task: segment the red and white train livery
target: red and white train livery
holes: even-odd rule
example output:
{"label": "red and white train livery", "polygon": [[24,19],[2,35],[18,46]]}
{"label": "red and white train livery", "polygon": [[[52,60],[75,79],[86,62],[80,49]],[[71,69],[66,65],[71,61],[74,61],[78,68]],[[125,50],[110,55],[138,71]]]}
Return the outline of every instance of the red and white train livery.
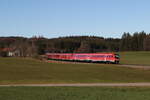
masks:
{"label": "red and white train livery", "polygon": [[113,63],[118,64],[119,62],[119,55],[114,53],[47,53],[46,55],[47,59],[61,60],[72,61],[77,61],[92,62],[98,62],[109,63]]}

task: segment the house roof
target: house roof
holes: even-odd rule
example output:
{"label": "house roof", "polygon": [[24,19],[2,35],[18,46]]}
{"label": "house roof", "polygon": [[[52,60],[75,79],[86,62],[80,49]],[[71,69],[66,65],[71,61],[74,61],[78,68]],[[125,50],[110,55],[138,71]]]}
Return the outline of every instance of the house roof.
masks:
{"label": "house roof", "polygon": [[4,52],[13,51],[13,48],[0,48],[0,51],[6,51]]}

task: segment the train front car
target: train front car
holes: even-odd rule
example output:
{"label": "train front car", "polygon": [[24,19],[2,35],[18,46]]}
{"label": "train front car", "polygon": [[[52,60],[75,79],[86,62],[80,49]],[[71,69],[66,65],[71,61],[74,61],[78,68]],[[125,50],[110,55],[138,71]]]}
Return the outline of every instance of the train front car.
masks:
{"label": "train front car", "polygon": [[119,56],[118,54],[110,53],[93,53],[91,58],[92,62],[97,62],[108,63],[119,64],[119,59],[120,61]]}
{"label": "train front car", "polygon": [[73,55],[74,61],[90,62],[97,63],[111,63],[118,64],[119,62],[119,55],[118,54],[110,53],[74,53]]}

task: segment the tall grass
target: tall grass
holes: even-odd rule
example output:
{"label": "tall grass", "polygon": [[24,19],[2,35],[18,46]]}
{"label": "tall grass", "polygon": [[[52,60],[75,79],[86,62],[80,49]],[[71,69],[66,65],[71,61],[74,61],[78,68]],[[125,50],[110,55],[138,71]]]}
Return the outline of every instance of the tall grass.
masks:
{"label": "tall grass", "polygon": [[149,97],[150,92],[150,88],[138,88],[134,87],[130,88],[123,88],[103,87],[0,87],[0,100],[150,100],[150,95]]}

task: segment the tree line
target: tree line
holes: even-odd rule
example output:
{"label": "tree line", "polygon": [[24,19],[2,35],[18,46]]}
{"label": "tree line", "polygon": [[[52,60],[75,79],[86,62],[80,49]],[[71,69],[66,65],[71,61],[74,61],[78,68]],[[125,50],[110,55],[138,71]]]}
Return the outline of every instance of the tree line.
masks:
{"label": "tree line", "polygon": [[36,37],[36,36],[31,38],[21,37],[0,37],[0,55],[3,53],[1,52],[7,52],[1,50],[3,48],[10,48],[15,52],[19,51],[19,55],[17,56],[24,56],[22,57],[31,56],[42,55],[49,52],[50,53],[88,53],[105,52],[109,52],[128,51],[150,51],[150,34],[147,33],[143,31],[141,32],[135,32],[132,36],[131,33],[127,32],[124,33],[121,38],[108,38],[92,36],[76,36],[62,37],[49,39],[44,37]]}

